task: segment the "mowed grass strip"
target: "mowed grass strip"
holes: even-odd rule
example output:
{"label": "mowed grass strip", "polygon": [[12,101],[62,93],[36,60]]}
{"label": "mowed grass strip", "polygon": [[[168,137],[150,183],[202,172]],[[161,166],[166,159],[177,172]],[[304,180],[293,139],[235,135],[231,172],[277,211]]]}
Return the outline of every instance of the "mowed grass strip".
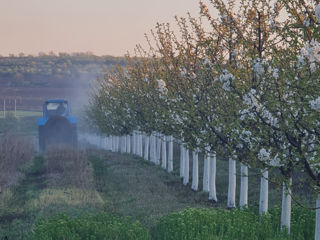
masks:
{"label": "mowed grass strip", "polygon": [[178,176],[174,175],[168,173],[160,167],[134,156],[125,154],[119,154],[108,152],[102,152],[99,154],[92,154],[89,158],[92,163],[94,170],[96,189],[105,201],[104,210],[110,213],[121,216],[129,216],[136,220],[139,220],[144,225],[149,227],[160,217],[168,214],[173,211],[182,210],[188,207],[214,207],[213,203],[207,200],[207,194],[192,191],[189,187],[182,185],[181,180]]}

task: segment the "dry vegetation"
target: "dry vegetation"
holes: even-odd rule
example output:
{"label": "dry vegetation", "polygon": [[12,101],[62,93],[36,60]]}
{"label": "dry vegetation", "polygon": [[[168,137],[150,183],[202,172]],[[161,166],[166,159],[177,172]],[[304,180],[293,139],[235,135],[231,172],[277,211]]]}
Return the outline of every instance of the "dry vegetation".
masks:
{"label": "dry vegetation", "polygon": [[2,189],[6,189],[17,181],[21,173],[20,172],[21,168],[33,159],[35,153],[33,143],[29,137],[25,137],[9,135],[5,135],[0,138],[0,193]]}
{"label": "dry vegetation", "polygon": [[96,206],[101,205],[103,201],[99,193],[95,190],[93,170],[91,164],[87,159],[85,150],[76,150],[65,147],[56,147],[48,150],[44,156],[44,171],[46,182],[46,188],[42,190],[37,198],[31,200],[28,204],[29,208],[44,210],[54,206],[63,209],[63,206],[74,207]]}
{"label": "dry vegetation", "polygon": [[47,175],[48,181],[48,187],[73,187],[83,189],[93,189],[93,175],[92,168],[89,163],[87,159],[85,151],[79,150],[75,150],[67,148],[50,148],[46,153],[44,157],[44,161],[45,171]]}

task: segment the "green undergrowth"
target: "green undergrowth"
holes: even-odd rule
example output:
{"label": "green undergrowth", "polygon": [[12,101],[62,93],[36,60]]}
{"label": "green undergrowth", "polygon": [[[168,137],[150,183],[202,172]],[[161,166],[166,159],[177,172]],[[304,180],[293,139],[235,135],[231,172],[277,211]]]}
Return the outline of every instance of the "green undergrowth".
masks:
{"label": "green undergrowth", "polygon": [[280,209],[275,207],[266,214],[260,217],[256,209],[242,210],[237,209],[231,210],[215,209],[217,210],[203,209],[187,209],[183,211],[172,213],[160,219],[156,225],[151,229],[152,239],[161,240],[177,239],[192,240],[198,239],[201,240],[209,240],[213,239],[226,240],[244,239],[246,240],[285,239],[300,240],[313,239],[314,233],[314,224],[315,214],[311,211],[297,207],[293,208],[291,231],[289,236],[286,230],[280,230]]}
{"label": "green undergrowth", "polygon": [[18,183],[9,190],[7,190],[0,195],[0,239],[12,239],[16,240],[23,239],[27,239],[28,234],[32,226],[37,213],[35,209],[31,209],[26,206],[27,202],[32,199],[38,197],[42,189],[46,188],[46,183],[43,177],[43,157],[37,156],[31,164],[25,167],[22,171],[24,173],[24,177],[22,177]]}
{"label": "green undergrowth", "polygon": [[292,230],[289,236],[286,229],[280,231],[280,209],[275,207],[261,217],[258,213],[256,209],[247,209],[243,210],[235,209],[231,210],[217,209],[205,209],[189,208],[185,210],[171,213],[159,219],[153,226],[150,231],[139,222],[125,217],[119,217],[104,213],[93,215],[91,214],[83,215],[73,218],[64,214],[45,220],[38,221],[34,226],[30,240],[41,240],[54,239],[58,240],[69,239],[132,239],[143,240],[147,239],[162,240],[210,240],[214,239],[221,240],[265,240],[269,239],[286,240],[297,240],[312,239],[314,234],[314,212],[298,207],[293,208]]}
{"label": "green undergrowth", "polygon": [[65,239],[72,240],[102,239],[107,240],[134,240],[138,239],[145,240],[151,239],[148,230],[142,226],[139,222],[133,222],[127,218],[121,218],[103,213],[101,213],[97,215],[88,214],[73,218],[64,214],[52,218],[48,220],[41,220],[36,222],[32,233],[30,237],[31,240],[50,240],[48,239],[63,240]]}
{"label": "green undergrowth", "polygon": [[[80,153],[76,155],[78,170],[68,168],[74,158],[74,154],[68,153],[63,161],[55,161],[55,155],[49,158],[40,156],[36,157],[33,162],[23,170],[23,176],[18,183],[10,189],[0,194],[0,240],[5,239],[13,240],[26,239],[124,239],[200,239],[229,239],[284,239],[288,240],[313,239],[315,215],[313,211],[293,206],[290,238],[285,231],[280,232],[280,208],[275,206],[281,203],[280,199],[276,199],[275,204],[271,204],[270,212],[261,218],[254,204],[249,204],[250,208],[246,210],[226,210],[224,192],[218,191],[219,203],[208,202],[208,194],[200,191],[192,191],[189,185],[184,187],[177,172],[173,174],[169,174],[162,168],[133,155],[112,153],[104,151],[87,150],[88,162]],[[217,188],[223,190],[227,185],[227,170],[222,167],[217,180]],[[64,166],[62,171],[56,171],[60,165]],[[52,158],[53,165],[45,162]],[[271,193],[275,197],[279,198],[280,194]],[[70,164],[64,165],[67,160]]]}

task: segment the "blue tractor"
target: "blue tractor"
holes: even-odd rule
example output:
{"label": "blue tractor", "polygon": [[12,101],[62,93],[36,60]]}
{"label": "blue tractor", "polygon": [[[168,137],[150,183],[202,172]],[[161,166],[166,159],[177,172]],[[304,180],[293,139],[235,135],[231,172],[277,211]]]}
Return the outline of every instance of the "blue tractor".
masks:
{"label": "blue tractor", "polygon": [[38,127],[39,141],[39,150],[43,152],[50,146],[64,146],[66,145],[75,148],[77,147],[77,120],[75,117],[71,117],[70,111],[70,107],[67,100],[61,99],[52,99],[45,102],[43,106],[43,117],[37,120]]}

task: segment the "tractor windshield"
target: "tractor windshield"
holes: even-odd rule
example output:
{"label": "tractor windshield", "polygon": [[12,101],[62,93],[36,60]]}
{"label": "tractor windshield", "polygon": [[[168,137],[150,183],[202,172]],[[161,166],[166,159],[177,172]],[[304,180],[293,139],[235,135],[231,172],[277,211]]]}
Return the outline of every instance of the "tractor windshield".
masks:
{"label": "tractor windshield", "polygon": [[47,112],[48,117],[57,116],[57,115],[62,116],[66,116],[67,114],[67,103],[56,103],[50,102],[46,104]]}

